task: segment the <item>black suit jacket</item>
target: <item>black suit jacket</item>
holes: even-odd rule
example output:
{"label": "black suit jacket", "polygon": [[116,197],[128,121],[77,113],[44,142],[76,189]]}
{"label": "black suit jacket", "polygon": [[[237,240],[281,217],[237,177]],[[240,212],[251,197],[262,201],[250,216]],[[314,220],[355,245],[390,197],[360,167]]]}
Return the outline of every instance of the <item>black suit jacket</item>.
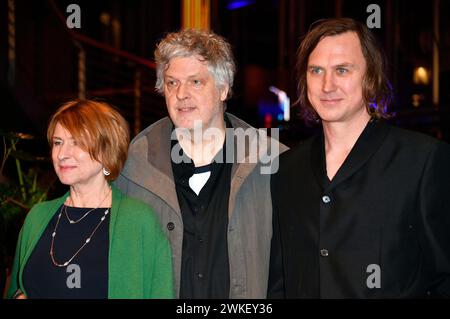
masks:
{"label": "black suit jacket", "polygon": [[427,136],[392,127],[381,121],[373,121],[368,124],[345,161],[331,182],[327,178],[326,171],[323,134],[313,137],[281,156],[279,171],[272,180],[273,203],[278,219],[282,245],[286,298],[402,298],[450,295],[450,146]]}

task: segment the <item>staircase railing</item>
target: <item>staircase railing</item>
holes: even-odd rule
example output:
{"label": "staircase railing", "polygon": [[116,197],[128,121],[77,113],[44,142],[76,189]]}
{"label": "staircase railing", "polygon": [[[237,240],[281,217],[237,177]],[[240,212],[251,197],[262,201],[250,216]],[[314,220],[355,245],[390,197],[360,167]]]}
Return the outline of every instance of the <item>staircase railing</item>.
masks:
{"label": "staircase railing", "polygon": [[77,83],[76,88],[78,92],[65,92],[69,96],[77,96],[81,98],[98,98],[103,99],[119,108],[129,122],[133,133],[137,134],[140,130],[166,114],[163,98],[158,95],[154,89],[155,79],[155,66],[154,62],[95,40],[66,27],[66,18],[53,0],[49,0],[50,6],[62,25],[66,30],[75,51],[74,57],[77,61],[72,61],[72,67],[76,68]]}

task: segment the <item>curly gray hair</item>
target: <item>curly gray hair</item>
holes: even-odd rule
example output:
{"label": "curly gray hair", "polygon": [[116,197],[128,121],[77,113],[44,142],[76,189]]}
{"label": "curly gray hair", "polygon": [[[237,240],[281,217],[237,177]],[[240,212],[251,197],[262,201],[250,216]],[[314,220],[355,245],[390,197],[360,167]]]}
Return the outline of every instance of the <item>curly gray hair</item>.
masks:
{"label": "curly gray hair", "polygon": [[227,98],[231,97],[234,76],[236,68],[230,44],[222,37],[210,31],[206,31],[193,29],[186,29],[178,32],[170,33],[162,40],[158,43],[154,54],[155,56],[157,79],[155,87],[160,94],[164,95],[164,72],[173,58],[181,57],[198,56],[200,60],[206,61],[208,69],[215,80],[217,89],[227,86],[228,90]]}

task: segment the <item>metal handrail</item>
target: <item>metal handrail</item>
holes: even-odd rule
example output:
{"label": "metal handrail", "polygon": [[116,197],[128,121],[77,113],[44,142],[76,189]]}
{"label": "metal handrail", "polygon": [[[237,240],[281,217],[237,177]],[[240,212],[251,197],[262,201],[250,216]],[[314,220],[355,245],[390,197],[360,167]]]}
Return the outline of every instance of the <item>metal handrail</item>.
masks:
{"label": "metal handrail", "polygon": [[162,99],[158,96],[154,88],[156,64],[149,60],[98,41],[66,27],[66,18],[53,0],[48,0],[50,6],[77,50],[78,97],[83,99],[87,97],[103,98],[117,106],[132,125],[132,133],[137,134],[141,129],[142,125],[148,124],[166,114]]}

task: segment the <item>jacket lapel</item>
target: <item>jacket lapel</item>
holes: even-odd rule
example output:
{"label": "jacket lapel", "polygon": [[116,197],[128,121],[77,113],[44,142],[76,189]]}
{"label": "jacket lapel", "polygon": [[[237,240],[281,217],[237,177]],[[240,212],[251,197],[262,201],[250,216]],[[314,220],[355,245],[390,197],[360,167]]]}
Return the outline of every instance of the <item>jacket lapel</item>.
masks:
{"label": "jacket lapel", "polygon": [[152,125],[142,132],[135,140],[136,141],[130,151],[128,162],[123,171],[122,174],[131,179],[137,184],[152,192],[171,207],[181,216],[180,209],[176,192],[170,157],[171,147],[172,122],[166,117]]}
{"label": "jacket lapel", "polygon": [[22,280],[23,278],[23,272],[26,264],[31,254],[34,250],[39,240],[42,236],[50,221],[57,212],[58,208],[64,203],[66,198],[70,195],[68,191],[64,196],[61,197],[43,204],[43,205],[38,208],[33,208],[37,210],[33,213],[41,215],[43,216],[38,219],[37,218],[34,220],[39,221],[39,225],[31,228],[33,232],[30,232],[29,236],[27,239],[26,243],[21,243],[26,246],[23,257],[21,254],[21,263],[19,271],[19,278],[20,286],[24,293],[26,293]]}
{"label": "jacket lapel", "polygon": [[115,229],[116,223],[118,216],[118,212],[120,211],[120,207],[122,200],[123,195],[120,191],[114,184],[110,184],[112,191],[112,202],[110,214],[109,236],[110,243],[110,247],[111,247],[113,242],[114,236],[113,236]]}
{"label": "jacket lapel", "polygon": [[[122,172],[123,175],[131,179],[136,183],[154,193],[169,205],[181,216],[174,180],[171,163],[171,137],[173,125],[169,118],[167,117],[146,128],[134,141],[126,165]],[[248,156],[249,158],[248,148],[245,148],[245,162],[233,164],[231,175],[230,197],[229,204],[229,216],[231,216],[234,207],[236,194],[249,174],[254,170],[257,163],[249,163]],[[225,113],[234,129],[239,128],[245,130],[252,127],[231,114]],[[235,139],[233,144],[235,157],[237,153],[237,147],[243,147],[237,144]],[[258,150],[260,154],[267,151],[267,145],[264,145]],[[280,153],[288,149],[283,145],[279,143]],[[253,138],[257,138],[259,134],[258,130],[254,129],[256,133]],[[141,154],[147,154],[146,159]],[[269,145],[271,139],[267,138]]]}
{"label": "jacket lapel", "polygon": [[389,126],[382,121],[373,120],[369,122],[353,147],[351,151],[327,188],[326,191],[330,191],[342,182],[349,178],[363,166],[376,152],[382,144],[389,131]]}
{"label": "jacket lapel", "polygon": [[42,236],[43,233],[47,227],[50,221],[57,212],[59,207],[64,203],[66,199],[69,195],[68,191],[64,196],[48,202],[48,205],[41,207],[45,207],[45,210],[41,209],[39,212],[43,217],[39,219],[40,224],[36,227],[32,228],[37,232],[31,234],[29,240],[30,240],[27,246],[28,250],[26,254],[26,261],[34,249],[37,243]]}

